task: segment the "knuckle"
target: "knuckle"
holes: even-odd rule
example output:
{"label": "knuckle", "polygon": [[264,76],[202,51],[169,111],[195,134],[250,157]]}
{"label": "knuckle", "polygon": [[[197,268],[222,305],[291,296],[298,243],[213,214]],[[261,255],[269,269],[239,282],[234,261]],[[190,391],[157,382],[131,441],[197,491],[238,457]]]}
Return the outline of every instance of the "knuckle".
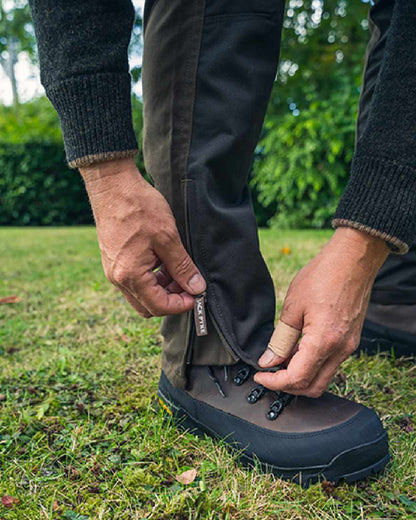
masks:
{"label": "knuckle", "polygon": [[357,349],[359,342],[359,341],[351,340],[346,344],[345,353],[345,357],[347,357]]}
{"label": "knuckle", "polygon": [[129,279],[129,272],[124,267],[119,264],[115,264],[112,271],[111,277],[115,284],[122,286],[126,284],[128,284],[127,283]]}
{"label": "knuckle", "polygon": [[333,331],[325,336],[324,341],[324,347],[328,350],[332,350],[337,347],[341,344],[344,343],[344,336],[341,332]]}

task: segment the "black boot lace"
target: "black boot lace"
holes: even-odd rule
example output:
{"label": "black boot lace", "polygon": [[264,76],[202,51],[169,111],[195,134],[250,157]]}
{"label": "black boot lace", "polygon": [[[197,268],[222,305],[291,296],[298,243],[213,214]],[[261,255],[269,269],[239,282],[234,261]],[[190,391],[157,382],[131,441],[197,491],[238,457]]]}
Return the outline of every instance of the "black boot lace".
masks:
{"label": "black boot lace", "polygon": [[[273,392],[277,398],[270,404],[268,412],[266,414],[267,420],[276,420],[286,406],[290,403],[294,396],[281,391]],[[249,365],[245,365],[237,371],[233,379],[233,383],[238,386],[243,385],[251,376],[253,369]],[[266,393],[271,391],[261,385],[256,385],[250,392],[247,397],[248,402],[251,404],[257,403]],[[216,377],[212,367],[208,367],[209,377],[212,380],[221,396],[225,399],[226,395],[217,377]],[[228,368],[224,366],[224,381],[228,382]]]}

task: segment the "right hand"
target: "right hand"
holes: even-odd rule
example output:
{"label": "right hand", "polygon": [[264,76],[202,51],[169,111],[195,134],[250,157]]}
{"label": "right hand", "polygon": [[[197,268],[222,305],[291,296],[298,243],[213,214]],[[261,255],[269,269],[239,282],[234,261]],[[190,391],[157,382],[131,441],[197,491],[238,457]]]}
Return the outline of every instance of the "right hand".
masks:
{"label": "right hand", "polygon": [[188,311],[193,307],[194,299],[192,295],[198,295],[206,289],[206,283],[182,244],[171,209],[164,197],[143,178],[132,159],[119,159],[79,168],[84,179],[94,215],[104,271],[106,276],[123,294],[127,300],[141,316],[147,317],[178,314]]}

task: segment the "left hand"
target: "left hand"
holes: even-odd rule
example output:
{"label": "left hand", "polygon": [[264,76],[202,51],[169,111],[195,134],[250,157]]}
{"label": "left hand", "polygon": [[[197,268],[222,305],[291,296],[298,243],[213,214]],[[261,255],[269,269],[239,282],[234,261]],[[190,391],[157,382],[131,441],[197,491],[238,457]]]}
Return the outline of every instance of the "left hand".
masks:
{"label": "left hand", "polygon": [[[351,228],[338,228],[330,240],[316,257],[301,270],[292,281],[284,302],[280,319],[284,323],[302,332],[302,337],[295,353],[289,360],[286,368],[274,373],[268,372],[258,372],[254,378],[256,382],[272,390],[281,390],[292,394],[318,398],[327,388],[341,363],[357,348],[372,286],[377,273],[390,251],[386,243],[380,239]],[[283,363],[285,359],[277,356],[268,348],[259,360],[259,365],[265,369]]]}

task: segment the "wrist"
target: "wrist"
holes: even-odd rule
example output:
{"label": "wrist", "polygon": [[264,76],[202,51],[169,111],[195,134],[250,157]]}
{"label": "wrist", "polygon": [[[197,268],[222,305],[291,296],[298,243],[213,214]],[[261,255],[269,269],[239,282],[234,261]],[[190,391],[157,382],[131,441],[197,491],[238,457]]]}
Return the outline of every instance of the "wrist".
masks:
{"label": "wrist", "polygon": [[116,176],[126,172],[134,172],[138,173],[137,167],[133,158],[122,158],[120,159],[106,161],[79,168],[80,173],[86,184],[91,184],[106,178]]}
{"label": "wrist", "polygon": [[337,247],[341,247],[347,254],[353,256],[359,264],[369,272],[377,273],[379,269],[386,259],[390,252],[390,249],[385,241],[377,237],[353,228],[341,227],[336,229],[331,240],[337,244]]}

